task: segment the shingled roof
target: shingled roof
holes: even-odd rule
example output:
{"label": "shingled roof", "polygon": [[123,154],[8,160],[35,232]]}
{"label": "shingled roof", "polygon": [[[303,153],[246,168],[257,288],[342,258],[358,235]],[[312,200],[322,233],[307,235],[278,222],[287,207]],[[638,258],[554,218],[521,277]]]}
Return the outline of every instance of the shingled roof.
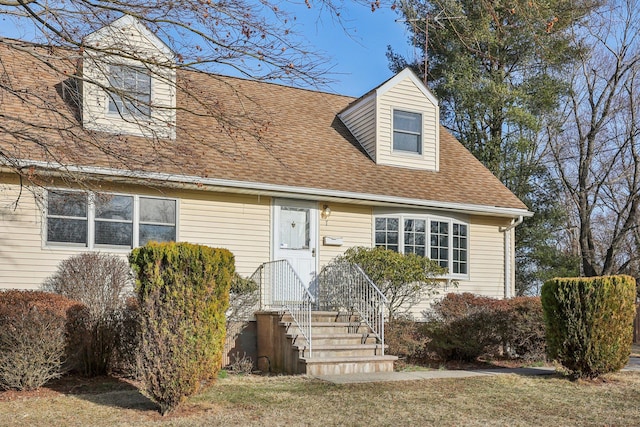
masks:
{"label": "shingled roof", "polygon": [[364,151],[337,116],[355,98],[262,82],[184,70],[178,70],[176,140],[166,140],[88,131],[82,128],[73,94],[73,78],[81,56],[65,51],[4,40],[0,47],[0,163],[45,166],[67,165],[75,168],[117,174],[122,171],[138,176],[211,185],[228,185],[237,189],[271,188],[282,192],[296,188],[298,193],[374,201],[385,201],[422,206],[440,207],[454,205],[478,207],[477,212],[492,210],[512,215],[527,213],[526,206],[497,179],[444,128],[440,128],[440,170],[436,172],[378,165]]}

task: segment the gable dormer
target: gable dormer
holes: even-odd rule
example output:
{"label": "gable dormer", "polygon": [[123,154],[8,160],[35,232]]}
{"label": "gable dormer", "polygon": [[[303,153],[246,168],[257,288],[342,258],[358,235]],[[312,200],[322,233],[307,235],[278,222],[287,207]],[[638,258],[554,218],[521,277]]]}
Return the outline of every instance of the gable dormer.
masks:
{"label": "gable dormer", "polygon": [[339,117],[373,160],[376,164],[436,171],[439,169],[439,108],[437,99],[410,69],[406,68],[389,80],[357,100],[341,113]]}
{"label": "gable dormer", "polygon": [[87,36],[84,40],[82,80],[82,115],[83,125],[86,129],[114,133],[128,134],[148,137],[175,138],[176,112],[176,72],[173,52],[157,37],[136,19],[127,14],[109,25]]}

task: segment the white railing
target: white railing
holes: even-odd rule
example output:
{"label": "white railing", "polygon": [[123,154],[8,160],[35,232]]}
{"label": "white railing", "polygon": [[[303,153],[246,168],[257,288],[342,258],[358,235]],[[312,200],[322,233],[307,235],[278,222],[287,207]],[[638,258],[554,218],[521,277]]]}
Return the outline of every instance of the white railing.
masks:
{"label": "white railing", "polygon": [[259,285],[260,293],[260,310],[279,310],[284,309],[288,311],[299,330],[307,342],[307,347],[309,358],[312,354],[311,315],[314,299],[288,260],[278,260],[264,263],[258,267],[251,277]]}
{"label": "white railing", "polygon": [[317,279],[318,292],[317,305],[318,309],[358,314],[363,321],[367,324],[380,343],[384,355],[384,321],[387,299],[358,265],[345,261],[333,262],[322,269]]}

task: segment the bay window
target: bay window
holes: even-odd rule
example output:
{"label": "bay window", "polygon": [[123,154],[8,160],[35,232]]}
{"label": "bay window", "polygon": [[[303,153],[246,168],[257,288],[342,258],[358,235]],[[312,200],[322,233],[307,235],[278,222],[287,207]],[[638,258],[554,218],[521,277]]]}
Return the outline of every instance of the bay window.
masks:
{"label": "bay window", "polygon": [[426,256],[435,261],[441,266],[448,269],[449,275],[458,276],[468,276],[468,225],[455,219],[438,218],[425,215],[401,215],[380,215],[375,218],[374,232],[375,246],[385,248],[403,253],[414,253],[421,256]]}

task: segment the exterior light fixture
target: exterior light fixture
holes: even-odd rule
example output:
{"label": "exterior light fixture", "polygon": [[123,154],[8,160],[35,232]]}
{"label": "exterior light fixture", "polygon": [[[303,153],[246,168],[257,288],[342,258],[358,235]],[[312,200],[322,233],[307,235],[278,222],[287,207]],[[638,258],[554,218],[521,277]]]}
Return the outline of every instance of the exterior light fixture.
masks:
{"label": "exterior light fixture", "polygon": [[324,204],[322,209],[321,212],[321,218],[325,220],[325,221],[328,220],[331,214],[331,210],[329,206],[326,204]]}

